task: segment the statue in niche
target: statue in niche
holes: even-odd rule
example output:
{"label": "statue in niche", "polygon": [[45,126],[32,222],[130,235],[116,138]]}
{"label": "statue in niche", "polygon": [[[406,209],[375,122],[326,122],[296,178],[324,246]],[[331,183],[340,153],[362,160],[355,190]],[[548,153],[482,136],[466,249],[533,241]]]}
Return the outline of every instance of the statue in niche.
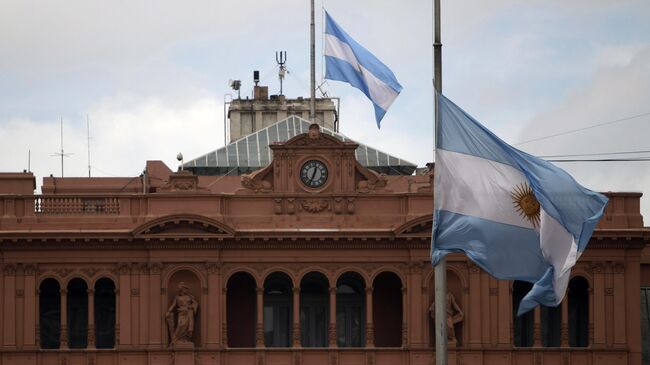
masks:
{"label": "statue in niche", "polygon": [[[456,346],[458,345],[458,341],[456,337],[455,330],[455,325],[463,321],[464,317],[464,314],[457,303],[454,296],[451,292],[447,291],[446,299],[447,303],[446,307],[447,311],[447,340],[449,345]],[[429,313],[435,324],[435,299],[431,304],[429,308]]]}
{"label": "statue in niche", "polygon": [[189,292],[189,287],[183,282],[178,283],[178,292],[173,301],[166,314],[166,318],[172,346],[183,345],[188,346],[193,346],[194,318],[198,309],[198,303],[195,299]]}

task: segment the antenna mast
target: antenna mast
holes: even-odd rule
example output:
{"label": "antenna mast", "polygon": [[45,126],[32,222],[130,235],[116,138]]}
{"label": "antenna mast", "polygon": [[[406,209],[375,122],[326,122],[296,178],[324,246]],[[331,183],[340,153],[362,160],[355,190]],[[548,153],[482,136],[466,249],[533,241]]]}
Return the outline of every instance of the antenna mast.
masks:
{"label": "antenna mast", "polygon": [[276,62],[278,63],[279,67],[279,73],[278,73],[280,84],[280,95],[283,95],[283,81],[287,70],[285,65],[287,60],[286,51],[281,51],[277,52],[276,50]]}
{"label": "antenna mast", "polygon": [[89,123],[89,117],[87,113],[86,117],[87,121],[87,147],[88,167],[88,176],[90,179],[91,175],[90,148],[90,142]]}
{"label": "antenna mast", "polygon": [[60,152],[56,152],[52,155],[50,156],[55,157],[60,157],[61,159],[61,177],[64,177],[64,157],[68,157],[73,154],[71,153],[64,153],[63,140],[63,119],[61,116],[60,121]]}

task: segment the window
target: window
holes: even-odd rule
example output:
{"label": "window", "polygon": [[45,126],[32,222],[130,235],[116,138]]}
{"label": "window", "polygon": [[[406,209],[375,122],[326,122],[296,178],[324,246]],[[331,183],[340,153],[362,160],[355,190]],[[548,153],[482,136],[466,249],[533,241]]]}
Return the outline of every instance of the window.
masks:
{"label": "window", "polygon": [[58,349],[60,345],[61,303],[60,292],[60,284],[54,279],[49,278],[41,282],[39,289],[39,318],[40,340],[40,347],[43,349]]}
{"label": "window", "polygon": [[587,280],[582,277],[576,276],[570,280],[568,288],[568,306],[569,316],[568,320],[569,326],[569,347],[588,347],[589,323],[589,301],[588,284]]}
{"label": "window", "polygon": [[231,276],[227,283],[227,302],[226,306],[227,316],[227,338],[229,347],[255,347],[255,331],[256,309],[256,284],[255,280],[250,274],[243,272],[238,272]]}
{"label": "window", "polygon": [[284,273],[278,272],[274,272],[267,277],[264,284],[264,295],[263,322],[265,345],[267,347],[290,347],[291,317],[292,319],[292,283],[290,278]]}
{"label": "window", "polygon": [[400,278],[395,274],[391,272],[383,272],[376,277],[373,283],[373,309],[374,341],[376,347],[400,347],[402,344],[401,328],[402,322],[402,284]]}
{"label": "window", "polygon": [[336,301],[337,342],[339,347],[362,347],[365,339],[365,287],[363,279],[358,273],[349,272],[342,275],[337,283]]}
{"label": "window", "polygon": [[301,282],[300,301],[300,310],[301,342],[303,347],[328,347],[329,302],[327,278],[322,274],[317,272],[313,272],[304,276]]}
{"label": "window", "polygon": [[116,307],[115,286],[112,280],[107,278],[101,278],[95,283],[94,306],[95,331],[96,339],[96,348],[113,348],[115,344],[115,311]]}
{"label": "window", "polygon": [[641,287],[641,327],[642,349],[642,364],[646,365],[650,365],[650,287]]}
{"label": "window", "polygon": [[561,305],[556,307],[551,307],[541,306],[541,338],[542,346],[547,347],[559,347],[561,344]]}
{"label": "window", "polygon": [[529,347],[533,346],[534,324],[534,311],[530,311],[521,316],[517,316],[517,311],[520,303],[523,298],[532,288],[532,284],[524,281],[514,281],[512,288],[513,312],[513,334],[514,346],[521,347]]}
{"label": "window", "polygon": [[87,284],[83,279],[75,278],[68,283],[67,290],[67,316],[68,348],[87,348],[88,323],[88,301]]}

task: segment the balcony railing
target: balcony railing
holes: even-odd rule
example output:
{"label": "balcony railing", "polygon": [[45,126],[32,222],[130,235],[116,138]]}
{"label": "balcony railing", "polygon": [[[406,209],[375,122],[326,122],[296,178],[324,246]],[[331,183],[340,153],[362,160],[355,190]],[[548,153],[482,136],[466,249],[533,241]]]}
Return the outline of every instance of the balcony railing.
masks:
{"label": "balcony railing", "polygon": [[86,214],[109,215],[119,215],[120,211],[120,205],[118,197],[53,197],[35,196],[34,201],[34,210],[37,215],[71,215]]}

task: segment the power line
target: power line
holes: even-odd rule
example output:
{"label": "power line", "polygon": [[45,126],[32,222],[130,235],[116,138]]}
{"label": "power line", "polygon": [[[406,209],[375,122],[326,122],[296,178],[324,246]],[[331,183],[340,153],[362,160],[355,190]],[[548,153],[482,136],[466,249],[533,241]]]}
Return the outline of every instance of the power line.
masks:
{"label": "power line", "polygon": [[641,157],[643,158],[623,159],[615,159],[617,158],[609,159],[553,159],[547,160],[545,161],[556,162],[650,162],[650,157]]}
{"label": "power line", "polygon": [[592,153],[574,154],[552,155],[541,155],[536,157],[545,158],[563,158],[568,157],[589,156],[612,155],[635,154],[650,153],[650,150],[640,150],[636,151],[620,151],[614,152]]}
{"label": "power line", "polygon": [[575,129],[550,135],[542,137],[536,138],[515,143],[512,145],[520,145],[528,143],[547,139],[577,132],[594,128],[613,124],[618,123],[645,116],[650,115],[650,111],[645,113],[643,113],[627,117],[619,119],[601,123],[585,127]]}

